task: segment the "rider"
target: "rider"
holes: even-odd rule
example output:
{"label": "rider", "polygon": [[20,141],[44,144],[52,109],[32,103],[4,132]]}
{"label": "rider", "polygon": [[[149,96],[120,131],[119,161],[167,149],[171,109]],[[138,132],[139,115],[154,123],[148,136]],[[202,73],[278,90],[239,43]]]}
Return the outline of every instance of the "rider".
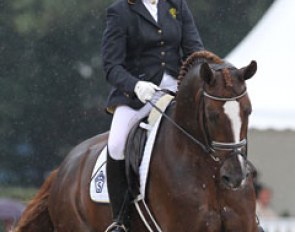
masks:
{"label": "rider", "polygon": [[107,10],[107,22],[102,41],[102,53],[103,65],[107,80],[113,87],[107,101],[107,112],[113,113],[113,117],[108,142],[107,174],[108,180],[108,186],[114,223],[106,230],[116,232],[127,231],[126,214],[130,202],[125,172],[124,149],[128,133],[135,123],[147,116],[151,109],[151,105],[147,103],[148,99],[156,102],[161,92],[156,90],[167,89],[175,92],[177,88],[176,78],[182,61],[192,53],[203,49],[203,45],[191,13],[185,0],[116,0]]}

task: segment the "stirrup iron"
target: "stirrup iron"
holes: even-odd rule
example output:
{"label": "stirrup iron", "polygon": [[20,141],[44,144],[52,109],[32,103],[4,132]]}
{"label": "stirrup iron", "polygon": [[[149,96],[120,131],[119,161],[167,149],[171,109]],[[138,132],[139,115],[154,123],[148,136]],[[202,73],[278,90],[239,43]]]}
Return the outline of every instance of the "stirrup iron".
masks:
{"label": "stirrup iron", "polygon": [[127,228],[122,224],[120,224],[117,222],[113,222],[105,231],[105,232],[109,232],[113,229],[118,228],[122,229],[124,232],[128,232]]}

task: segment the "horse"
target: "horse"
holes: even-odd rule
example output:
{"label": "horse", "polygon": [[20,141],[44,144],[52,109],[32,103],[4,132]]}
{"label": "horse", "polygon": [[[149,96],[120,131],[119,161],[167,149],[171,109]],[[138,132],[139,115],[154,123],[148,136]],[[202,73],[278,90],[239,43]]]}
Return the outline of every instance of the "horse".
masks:
{"label": "horse", "polygon": [[[257,65],[255,61],[242,68],[237,68],[209,51],[198,51],[188,57],[180,69],[179,76],[179,87],[174,101],[163,114],[161,123],[154,146],[150,163],[150,170],[146,192],[146,202],[159,227],[158,231],[169,232],[175,231],[230,232],[257,232],[258,228],[255,211],[254,170],[247,157],[247,141],[248,119],[251,112],[251,104],[246,87],[246,81],[254,75],[257,69]],[[111,223],[111,210],[109,204],[99,204],[92,201],[89,195],[89,186],[92,170],[100,151],[107,145],[108,131],[81,143],[72,150],[58,168],[52,172],[28,206],[21,218],[15,232],[87,232],[103,232]],[[137,213],[135,206],[130,205],[130,231],[149,231]]]}

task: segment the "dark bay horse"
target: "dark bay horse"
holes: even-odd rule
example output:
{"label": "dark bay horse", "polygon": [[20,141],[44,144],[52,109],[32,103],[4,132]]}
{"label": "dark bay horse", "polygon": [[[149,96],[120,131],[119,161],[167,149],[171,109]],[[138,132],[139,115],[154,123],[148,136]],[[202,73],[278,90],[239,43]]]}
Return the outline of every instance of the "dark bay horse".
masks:
{"label": "dark bay horse", "polygon": [[[175,103],[170,106],[166,113],[179,127],[172,124],[170,120],[163,118],[155,144],[151,161],[146,197],[146,201],[162,232],[173,232],[178,231],[189,232],[193,231],[200,232],[254,232],[258,231],[255,212],[255,195],[253,185],[252,168],[247,159],[247,139],[248,117],[251,112],[251,104],[247,94],[245,81],[255,74],[257,67],[256,62],[252,61],[248,66],[238,69],[225,62],[215,55],[206,51],[193,53],[182,66],[179,77],[179,90],[177,94]],[[92,170],[100,150],[107,144],[108,132],[85,141],[73,149],[57,170],[53,171],[29,205],[23,215],[15,232],[103,232],[111,222],[111,212],[108,204],[98,204],[91,201],[89,194],[89,186]],[[131,220],[130,231],[148,231],[132,205],[130,214]]]}

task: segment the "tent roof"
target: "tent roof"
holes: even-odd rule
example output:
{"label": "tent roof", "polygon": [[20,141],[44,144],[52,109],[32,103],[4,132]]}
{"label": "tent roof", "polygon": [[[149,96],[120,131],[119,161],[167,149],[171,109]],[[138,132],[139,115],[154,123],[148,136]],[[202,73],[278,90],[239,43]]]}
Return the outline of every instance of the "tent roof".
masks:
{"label": "tent roof", "polygon": [[251,60],[256,60],[258,64],[258,70],[256,74],[252,79],[248,80],[248,89],[253,107],[253,113],[250,119],[250,127],[260,129],[295,129],[295,70],[291,69],[295,64],[295,0],[276,0],[263,17],[253,29],[243,40],[225,59],[232,63],[238,67],[242,67],[248,65]]}

